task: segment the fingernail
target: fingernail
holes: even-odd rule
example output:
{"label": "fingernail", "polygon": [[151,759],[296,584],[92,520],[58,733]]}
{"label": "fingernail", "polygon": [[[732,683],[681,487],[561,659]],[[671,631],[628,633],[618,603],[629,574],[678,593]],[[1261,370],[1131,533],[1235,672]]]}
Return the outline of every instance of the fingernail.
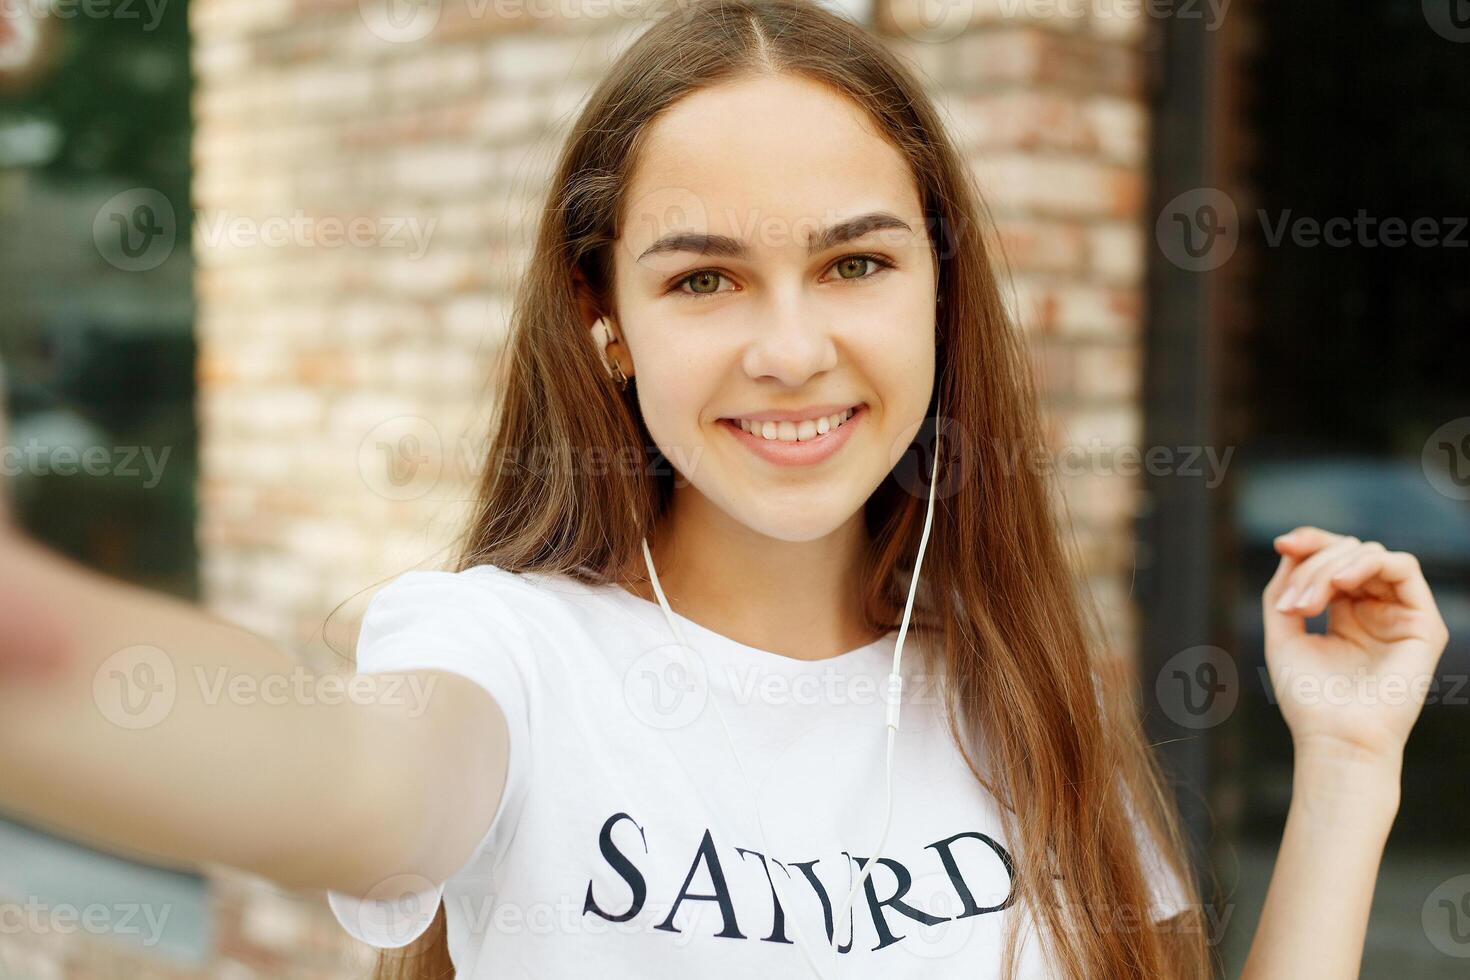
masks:
{"label": "fingernail", "polygon": [[1297,600],[1296,605],[1299,608],[1304,608],[1313,605],[1320,590],[1317,586],[1309,587]]}
{"label": "fingernail", "polygon": [[1293,605],[1296,595],[1296,591],[1295,587],[1289,587],[1286,591],[1280,598],[1276,606],[1278,611],[1286,611]]}

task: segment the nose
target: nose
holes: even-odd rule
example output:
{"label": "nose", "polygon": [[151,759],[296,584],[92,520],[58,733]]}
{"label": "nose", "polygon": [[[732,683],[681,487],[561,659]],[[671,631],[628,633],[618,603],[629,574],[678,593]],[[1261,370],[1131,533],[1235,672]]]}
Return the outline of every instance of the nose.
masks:
{"label": "nose", "polygon": [[770,378],[788,387],[799,387],[815,376],[833,369],[837,363],[837,345],[828,324],[828,313],[817,303],[807,301],[798,291],[773,293],[769,304],[755,314],[760,318],[752,330],[752,337],[744,352],[743,365],[748,376],[756,380]]}

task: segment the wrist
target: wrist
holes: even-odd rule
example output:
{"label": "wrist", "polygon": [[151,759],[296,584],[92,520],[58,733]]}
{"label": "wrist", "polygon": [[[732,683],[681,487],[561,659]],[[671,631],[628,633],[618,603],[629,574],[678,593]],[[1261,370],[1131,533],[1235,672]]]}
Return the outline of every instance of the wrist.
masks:
{"label": "wrist", "polygon": [[1307,738],[1294,742],[1293,799],[1299,800],[1319,819],[1349,820],[1355,823],[1381,824],[1385,832],[1395,817],[1399,806],[1403,751],[1387,752],[1329,739]]}

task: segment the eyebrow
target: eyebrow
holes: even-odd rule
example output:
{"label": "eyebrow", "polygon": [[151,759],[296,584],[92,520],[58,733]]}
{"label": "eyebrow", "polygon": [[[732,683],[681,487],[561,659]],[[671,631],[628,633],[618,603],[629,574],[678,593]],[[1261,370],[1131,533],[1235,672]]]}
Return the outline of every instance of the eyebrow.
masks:
{"label": "eyebrow", "polygon": [[[639,255],[639,262],[652,255],[686,251],[707,255],[742,258],[749,257],[749,247],[740,240],[729,236],[690,232],[676,232],[661,237]],[[913,230],[909,224],[890,212],[879,211],[865,214],[840,222],[817,232],[808,243],[808,255],[812,255],[879,230],[892,229]]]}

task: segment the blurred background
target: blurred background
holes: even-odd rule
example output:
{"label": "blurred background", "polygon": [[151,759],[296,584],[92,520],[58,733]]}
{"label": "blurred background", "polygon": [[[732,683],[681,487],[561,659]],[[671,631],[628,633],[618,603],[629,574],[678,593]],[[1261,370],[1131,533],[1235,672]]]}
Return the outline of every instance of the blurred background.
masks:
{"label": "blurred background", "polygon": [[[1462,777],[1470,759],[1470,270],[1470,7],[1461,0],[1292,0],[833,0],[830,6],[875,31],[921,73],[969,158],[999,222],[1016,314],[1029,334],[1088,584],[1105,610],[1117,656],[1136,666],[1146,724],[1178,789],[1200,866],[1213,880],[1211,938],[1227,977],[1239,973],[1290,801],[1290,740],[1263,680],[1259,594],[1275,565],[1271,537],[1305,522],[1417,553],[1451,630],[1451,643],[1408,753],[1402,807],[1379,880],[1362,976],[1464,977],[1470,956],[1470,814]],[[350,656],[352,598],[385,577],[439,557],[461,521],[510,300],[558,142],[603,69],[648,23],[642,4],[576,0],[15,0],[0,3],[0,359],[5,387],[2,474],[21,524],[60,550],[113,575],[190,598],[285,645],[317,669],[340,669]],[[0,820],[0,977],[365,977],[371,956],[340,933],[321,900],[223,870],[199,876],[143,867]],[[62,928],[56,909],[98,906],[160,912],[157,922]]]}

